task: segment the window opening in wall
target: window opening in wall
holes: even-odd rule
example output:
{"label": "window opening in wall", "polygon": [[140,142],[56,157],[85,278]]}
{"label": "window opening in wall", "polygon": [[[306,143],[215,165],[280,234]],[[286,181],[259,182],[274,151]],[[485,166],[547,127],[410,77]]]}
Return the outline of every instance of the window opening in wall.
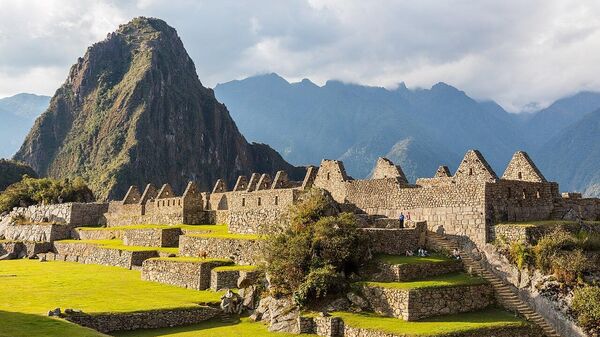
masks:
{"label": "window opening in wall", "polygon": [[278,196],[275,196],[274,200],[274,204],[277,205],[278,205]]}
{"label": "window opening in wall", "polygon": [[512,191],[510,187],[508,187],[508,198],[512,197]]}
{"label": "window opening in wall", "polygon": [[522,172],[518,172],[518,179],[522,179]]}
{"label": "window opening in wall", "polygon": [[258,206],[261,206],[261,197],[258,197],[258,201],[257,202]]}
{"label": "window opening in wall", "polygon": [[330,180],[330,174],[328,171],[326,178],[328,180]]}
{"label": "window opening in wall", "polygon": [[526,191],[524,188],[523,191],[522,198],[525,199],[526,199]]}
{"label": "window opening in wall", "polygon": [[469,174],[468,172],[469,176],[473,175],[473,168],[469,168]]}
{"label": "window opening in wall", "polygon": [[245,207],[245,198],[242,198],[242,207]]}
{"label": "window opening in wall", "polygon": [[541,196],[540,191],[538,188],[536,192],[536,197],[539,199]]}
{"label": "window opening in wall", "polygon": [[179,199],[178,202],[178,206],[181,206],[181,199]]}

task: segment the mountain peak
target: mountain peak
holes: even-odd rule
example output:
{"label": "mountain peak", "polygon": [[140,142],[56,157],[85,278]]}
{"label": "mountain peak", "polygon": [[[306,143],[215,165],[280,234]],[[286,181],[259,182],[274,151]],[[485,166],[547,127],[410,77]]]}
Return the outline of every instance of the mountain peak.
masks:
{"label": "mountain peak", "polygon": [[204,188],[209,188],[218,178],[232,183],[238,175],[256,172],[273,174],[280,169],[289,170],[293,177],[295,168],[288,164],[274,151],[268,147],[248,144],[237,128],[225,106],[216,100],[212,91],[201,85],[192,62],[175,30],[160,19],[139,17],[122,26],[104,40],[89,47],[86,53],[71,69],[68,79],[53,97],[49,108],[37,121],[15,158],[27,162],[41,174],[59,178],[82,176],[101,197],[121,197],[131,185],[143,186],[148,183],[159,185],[168,182],[177,190],[182,190],[191,179]]}

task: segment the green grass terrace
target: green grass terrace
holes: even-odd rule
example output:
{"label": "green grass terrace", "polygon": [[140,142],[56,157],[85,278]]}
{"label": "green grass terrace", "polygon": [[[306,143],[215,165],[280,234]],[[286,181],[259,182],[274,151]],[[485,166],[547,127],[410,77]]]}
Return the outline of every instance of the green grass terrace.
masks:
{"label": "green grass terrace", "polygon": [[78,240],[71,239],[67,240],[55,241],[61,243],[86,244],[95,245],[103,248],[110,249],[116,249],[126,251],[138,252],[143,251],[157,251],[162,253],[171,254],[178,254],[179,249],[176,247],[158,247],[136,246],[132,246],[124,245],[122,239],[96,240]]}
{"label": "green grass terrace", "polygon": [[342,318],[345,324],[352,327],[376,330],[407,337],[440,336],[452,336],[459,333],[473,332],[497,328],[520,327],[526,327],[528,323],[508,312],[498,309],[487,309],[481,311],[442,316],[411,322],[405,321],[401,319],[388,317],[382,317],[372,313],[358,313],[336,312],[331,315]]}
{"label": "green grass terrace", "polygon": [[403,289],[407,290],[414,289],[435,288],[467,286],[487,284],[487,281],[482,278],[469,275],[465,273],[453,273],[431,277],[425,280],[401,282],[372,282],[368,281],[355,283],[356,285],[363,286],[397,289]]}
{"label": "green grass terrace", "polygon": [[446,256],[435,254],[426,257],[395,255],[382,254],[376,256],[375,259],[382,262],[393,265],[408,265],[419,264],[442,263],[456,261]]}

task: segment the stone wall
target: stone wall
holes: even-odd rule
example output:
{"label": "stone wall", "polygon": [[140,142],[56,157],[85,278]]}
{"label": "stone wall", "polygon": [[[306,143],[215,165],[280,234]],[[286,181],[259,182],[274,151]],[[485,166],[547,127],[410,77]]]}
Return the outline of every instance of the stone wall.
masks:
{"label": "stone wall", "polygon": [[237,282],[240,274],[239,270],[217,270],[213,269],[211,272],[210,283],[210,288],[215,291],[221,290],[222,289],[237,288]]}
{"label": "stone wall", "polygon": [[225,260],[220,261],[207,259],[206,261],[190,261],[171,259],[152,258],[144,261],[142,265],[142,280],[151,281],[174,285],[185,288],[199,290],[204,290],[209,288],[211,284],[211,270],[218,266],[229,265],[233,262]]}
{"label": "stone wall", "polygon": [[363,229],[367,234],[371,244],[371,249],[374,254],[382,254],[403,255],[408,250],[414,251],[419,248],[419,241],[421,233],[419,229],[395,229],[373,228],[365,228]]}
{"label": "stone wall", "polygon": [[170,309],[134,312],[115,313],[75,314],[68,315],[64,318],[71,322],[105,333],[117,331],[121,331],[143,329],[150,329],[179,326],[195,324],[215,317],[220,313],[220,309],[204,306]]}
{"label": "stone wall", "polygon": [[0,256],[9,255],[8,258],[15,259],[27,257],[32,257],[38,254],[42,254],[52,250],[52,244],[49,242],[29,242],[7,241],[0,241]]}
{"label": "stone wall", "polygon": [[237,264],[254,265],[258,263],[260,259],[259,255],[262,249],[263,241],[258,239],[234,239],[206,237],[191,235],[182,235],[179,244],[180,249],[179,251],[181,256],[198,257],[206,253],[208,257],[231,259]]}
{"label": "stone wall", "polygon": [[68,239],[71,235],[71,226],[64,224],[15,224],[6,226],[4,230],[4,238],[8,240],[36,242],[52,242],[56,240]]}
{"label": "stone wall", "polygon": [[71,231],[71,236],[73,239],[86,240],[100,240],[121,239],[123,236],[124,230],[117,229],[117,230],[112,229],[108,228],[100,228],[96,229],[88,228],[84,229],[80,228],[76,228]]}
{"label": "stone wall", "polygon": [[367,285],[362,285],[362,294],[376,313],[388,316],[400,318],[409,321],[413,321],[429,317],[478,310],[485,308],[494,303],[494,297],[493,288],[488,284],[476,285],[436,288],[406,289],[398,289]]}
{"label": "stone wall", "polygon": [[92,225],[96,225],[103,222],[103,214],[108,210],[108,204],[104,203],[64,203],[62,204],[40,205],[34,205],[27,207],[18,207],[13,209],[8,216],[13,217],[21,216],[34,223],[46,222],[70,225],[74,227],[79,226]]}
{"label": "stone wall", "polygon": [[391,265],[380,261],[377,265],[378,273],[374,275],[371,279],[378,282],[401,282],[414,280],[461,271],[464,269],[461,261],[453,260],[452,261],[431,263],[417,263],[413,264]]}
{"label": "stone wall", "polygon": [[142,229],[137,229],[125,230],[123,234],[123,244],[130,246],[164,247],[178,247],[179,237],[182,233],[181,228],[144,228]]}
{"label": "stone wall", "polygon": [[558,185],[555,183],[544,183],[508,180],[500,180],[495,183],[486,184],[486,193],[487,213],[491,223],[506,222],[512,222],[550,219],[554,206],[554,201],[558,196]]}
{"label": "stone wall", "polygon": [[600,198],[568,198],[562,197],[557,199],[554,205],[553,215],[553,219],[563,219],[566,217],[570,220],[578,219],[592,221],[600,221]]}
{"label": "stone wall", "polygon": [[68,243],[57,241],[54,244],[54,250],[56,254],[53,256],[47,256],[48,260],[53,258],[57,260],[78,262],[88,264],[95,264],[111,266],[116,266],[130,269],[141,266],[143,261],[150,258],[158,256],[158,252],[153,250],[143,251],[131,251],[102,247],[91,244],[81,243]]}

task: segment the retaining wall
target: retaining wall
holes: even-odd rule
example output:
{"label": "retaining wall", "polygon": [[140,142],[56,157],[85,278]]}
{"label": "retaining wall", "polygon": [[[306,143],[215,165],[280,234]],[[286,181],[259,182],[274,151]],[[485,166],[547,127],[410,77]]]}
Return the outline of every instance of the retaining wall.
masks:
{"label": "retaining wall", "polygon": [[485,308],[494,303],[494,297],[493,288],[488,284],[476,285],[436,288],[408,289],[399,289],[365,285],[362,286],[362,294],[369,303],[375,312],[387,316],[401,318],[408,321],[413,321],[429,317],[450,314],[473,311]]}
{"label": "retaining wall", "polygon": [[179,326],[196,324],[213,318],[220,313],[220,309],[204,306],[199,307],[146,311],[127,313],[74,314],[64,317],[69,321],[105,333],[117,331],[121,331],[143,329],[150,329]]}
{"label": "retaining wall", "polygon": [[179,242],[180,256],[199,257],[205,255],[214,258],[223,258],[233,260],[236,264],[251,265],[257,264],[261,258],[259,256],[262,249],[263,241],[258,239],[234,239],[205,237],[190,235],[182,235]]}
{"label": "retaining wall", "polygon": [[205,261],[192,262],[163,259],[148,259],[143,262],[142,267],[142,280],[151,281],[174,285],[180,287],[198,290],[204,290],[209,288],[211,284],[211,270],[217,266],[228,265],[232,263],[229,261]]}

